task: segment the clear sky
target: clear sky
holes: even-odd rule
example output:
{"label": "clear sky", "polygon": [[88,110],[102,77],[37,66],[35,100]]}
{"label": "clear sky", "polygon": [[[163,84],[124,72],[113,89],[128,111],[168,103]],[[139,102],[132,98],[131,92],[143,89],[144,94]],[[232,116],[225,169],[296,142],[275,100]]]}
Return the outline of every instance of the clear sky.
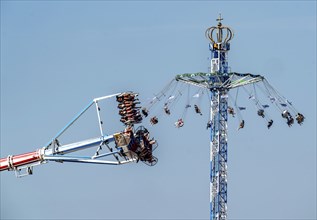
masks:
{"label": "clear sky", "polygon": [[[251,107],[245,112],[246,128],[237,132],[237,120],[229,120],[228,161],[228,219],[316,219],[316,1],[106,1],[1,1],[1,157],[33,151],[43,146],[78,112],[95,97],[126,91],[139,92],[142,100],[146,100],[162,89],[176,74],[208,70],[209,45],[204,35],[206,28],[215,24],[220,11],[224,18],[223,24],[231,26],[235,32],[229,55],[229,64],[233,71],[254,73],[263,75],[306,116],[305,124],[289,128],[276,110],[271,112],[275,122],[270,131]],[[34,176],[16,179],[13,172],[1,172],[1,219],[209,219],[209,134],[205,127],[207,115],[200,118],[190,113],[183,129],[175,129],[172,121],[167,118],[152,127],[145,123],[159,143],[159,147],[154,154],[160,159],[156,167],[148,167],[142,163],[119,166],[109,166],[51,162],[34,168]],[[109,133],[122,130],[116,109],[109,111],[107,127]],[[78,138],[88,130],[84,123],[79,133],[69,134]],[[184,107],[179,106],[173,111],[181,113]]]}

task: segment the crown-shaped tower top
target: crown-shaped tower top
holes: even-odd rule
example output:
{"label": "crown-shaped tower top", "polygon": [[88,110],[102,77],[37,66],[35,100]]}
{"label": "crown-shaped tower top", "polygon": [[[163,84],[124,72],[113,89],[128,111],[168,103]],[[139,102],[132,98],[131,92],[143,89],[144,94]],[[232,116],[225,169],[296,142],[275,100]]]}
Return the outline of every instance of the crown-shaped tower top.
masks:
{"label": "crown-shaped tower top", "polygon": [[[221,22],[224,19],[220,16],[222,15],[220,13],[219,16],[216,20],[218,21],[218,25],[217,26],[213,26],[208,28],[205,33],[206,37],[214,44],[215,43],[229,43],[229,41],[233,38],[234,34],[232,29],[230,27],[224,26],[223,26]],[[214,32],[216,29],[216,36],[214,36]]]}

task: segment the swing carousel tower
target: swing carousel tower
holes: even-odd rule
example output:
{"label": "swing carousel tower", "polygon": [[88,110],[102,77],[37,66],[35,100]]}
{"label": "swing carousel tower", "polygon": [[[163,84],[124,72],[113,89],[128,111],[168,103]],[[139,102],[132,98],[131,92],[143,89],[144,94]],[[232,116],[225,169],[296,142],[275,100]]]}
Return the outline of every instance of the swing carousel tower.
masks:
{"label": "swing carousel tower", "polygon": [[217,26],[213,26],[207,29],[205,34],[210,41],[209,47],[211,54],[210,73],[182,74],[176,76],[176,80],[206,88],[210,91],[211,96],[210,111],[210,120],[208,125],[211,129],[210,154],[210,220],[223,220],[227,219],[227,146],[228,148],[227,137],[228,103],[228,92],[230,88],[227,86],[231,84],[232,73],[229,72],[228,59],[228,52],[230,49],[230,42],[234,35],[231,27],[223,26],[221,22],[224,19],[219,15]]}
{"label": "swing carousel tower", "polygon": [[245,73],[246,74],[231,72],[228,63],[228,53],[230,49],[230,42],[233,38],[234,34],[232,28],[222,25],[223,18],[219,15],[217,26],[213,26],[208,28],[205,33],[210,42],[209,44],[209,48],[211,52],[210,69],[210,73],[190,73],[177,75],[175,79],[178,81],[196,86],[206,88],[210,93],[211,98],[210,107],[210,120],[207,126],[211,128],[210,153],[210,220],[227,220],[227,158],[228,146],[227,142],[228,122],[228,90],[241,86],[261,81],[264,79],[262,76]]}
{"label": "swing carousel tower", "polygon": [[210,27],[206,31],[206,36],[210,41],[209,47],[211,52],[211,63],[210,70],[211,74],[209,82],[212,86],[210,87],[211,97],[211,117],[210,121],[211,131],[210,154],[210,219],[227,219],[227,146],[228,148],[227,140],[228,100],[228,89],[220,86],[229,79],[228,72],[229,67],[227,58],[228,52],[230,49],[230,41],[233,37],[233,31],[228,27],[222,25],[222,20],[221,15],[217,20],[219,25]]}
{"label": "swing carousel tower", "polygon": [[[230,42],[233,38],[234,34],[231,28],[221,24],[223,19],[220,14],[217,20],[218,24],[207,29],[205,33],[206,37],[210,41],[209,48],[211,52],[210,67],[210,71],[207,73],[200,72],[196,73],[186,73],[177,75],[162,91],[151,100],[148,106],[141,111],[149,110],[157,103],[163,100],[165,113],[170,116],[170,109],[182,95],[182,86],[176,87],[180,84],[188,84],[188,98],[189,100],[189,86],[199,87],[199,91],[206,90],[210,97],[210,117],[207,124],[207,129],[210,128],[210,220],[227,220],[227,163],[228,143],[227,139],[228,127],[228,113],[234,118],[235,110],[240,121],[238,130],[244,127],[244,122],[240,110],[245,110],[247,107],[237,106],[237,95],[234,103],[234,107],[228,106],[228,102],[233,100],[230,94],[236,87],[238,93],[240,86],[247,93],[248,99],[253,101],[258,115],[266,121],[268,130],[272,127],[273,121],[269,114],[268,105],[261,102],[258,98],[257,93],[255,88],[258,87],[274,106],[276,107],[283,119],[285,119],[288,127],[292,127],[294,123],[293,115],[300,126],[303,122],[305,117],[295,109],[295,107],[283,96],[262,76],[249,73],[242,73],[232,72],[228,64],[228,53],[230,49]],[[176,128],[183,127],[184,123],[183,121],[186,112],[191,106],[188,100],[183,115],[175,124]],[[158,120],[156,116],[151,118],[151,125],[157,124]],[[195,104],[195,111],[201,115],[200,109]],[[200,97],[203,93],[198,93],[192,97]],[[247,88],[252,86],[251,93]],[[145,117],[149,114],[146,112]],[[175,88],[179,88],[178,92]]]}

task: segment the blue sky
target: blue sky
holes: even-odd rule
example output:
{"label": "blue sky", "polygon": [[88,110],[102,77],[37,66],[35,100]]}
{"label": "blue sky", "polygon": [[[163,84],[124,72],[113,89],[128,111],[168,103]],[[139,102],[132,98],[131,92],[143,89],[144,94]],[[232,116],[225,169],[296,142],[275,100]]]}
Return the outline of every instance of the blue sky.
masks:
{"label": "blue sky", "polygon": [[[275,121],[273,129],[267,130],[264,122],[251,110],[245,113],[246,127],[237,133],[237,121],[229,120],[228,161],[228,219],[316,219],[316,1],[152,1],[1,1],[1,157],[32,151],[44,146],[72,117],[94,98],[128,90],[139,92],[141,100],[146,100],[162,89],[176,74],[208,70],[209,45],[204,35],[206,28],[215,24],[220,11],[224,18],[223,24],[231,26],[235,32],[229,55],[229,64],[233,71],[254,73],[263,75],[307,117],[303,126],[287,127],[277,111],[271,111]],[[165,118],[156,126],[150,127],[148,121],[144,123],[160,143],[155,155],[160,159],[156,167],[148,167],[141,163],[122,166],[105,166],[65,163],[50,163],[35,167],[33,176],[16,180],[12,172],[1,172],[1,219],[209,219],[209,134],[205,128],[206,118],[190,114],[183,129],[176,130],[171,119]],[[109,111],[107,127],[111,133],[124,128],[118,121],[117,110]],[[78,133],[74,132],[70,136],[79,138],[88,130],[83,123]],[[175,107],[175,114],[181,114],[183,106]]]}

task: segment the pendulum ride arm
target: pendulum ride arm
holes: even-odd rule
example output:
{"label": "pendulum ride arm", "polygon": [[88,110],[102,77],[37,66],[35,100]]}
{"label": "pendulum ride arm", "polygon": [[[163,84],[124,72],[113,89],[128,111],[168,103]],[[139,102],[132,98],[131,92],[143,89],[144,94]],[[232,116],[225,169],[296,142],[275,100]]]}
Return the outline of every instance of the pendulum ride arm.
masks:
{"label": "pendulum ride arm", "polygon": [[[8,157],[0,159],[0,171],[8,170],[16,172],[17,177],[28,175],[33,173],[33,166],[48,162],[48,161],[63,162],[90,163],[96,164],[119,165],[141,160],[143,162],[151,166],[155,165],[158,159],[152,155],[152,151],[157,147],[156,141],[149,141],[149,131],[142,126],[140,126],[134,133],[133,125],[134,122],[127,124],[125,131],[116,133],[112,135],[104,135],[102,130],[99,112],[100,110],[98,103],[99,101],[121,95],[120,93],[117,94],[96,98],[69,123],[44,147],[33,152],[17,155],[9,155]],[[93,104],[96,104],[97,113],[99,121],[101,135],[98,137],[88,139],[73,143],[62,145],[60,145],[58,139],[70,126],[74,124],[76,120],[84,114]],[[82,156],[73,155],[72,153],[88,149],[94,147],[98,147],[94,155]],[[21,170],[26,169],[25,173],[21,174]],[[104,145],[104,149],[108,149],[108,152],[102,151]],[[113,158],[110,160],[104,160],[109,157]],[[114,148],[109,146],[114,143]],[[128,94],[134,94],[129,92]]]}
{"label": "pendulum ride arm", "polygon": [[[105,161],[97,160],[95,159],[101,157],[101,155],[98,157],[94,156],[90,157],[89,156],[85,157],[67,156],[64,154],[66,154],[101,145],[104,142],[109,142],[114,141],[113,136],[106,136],[108,137],[90,139],[79,142],[73,143],[66,145],[59,146],[57,150],[50,149],[42,148],[37,150],[33,152],[17,155],[10,155],[6,158],[0,159],[0,171],[7,170],[15,170],[23,166],[37,163],[41,163],[49,161],[72,162],[97,163],[104,164],[112,164],[116,165],[121,163],[119,162]],[[102,156],[105,156],[120,153],[120,148],[118,150],[107,154]]]}

